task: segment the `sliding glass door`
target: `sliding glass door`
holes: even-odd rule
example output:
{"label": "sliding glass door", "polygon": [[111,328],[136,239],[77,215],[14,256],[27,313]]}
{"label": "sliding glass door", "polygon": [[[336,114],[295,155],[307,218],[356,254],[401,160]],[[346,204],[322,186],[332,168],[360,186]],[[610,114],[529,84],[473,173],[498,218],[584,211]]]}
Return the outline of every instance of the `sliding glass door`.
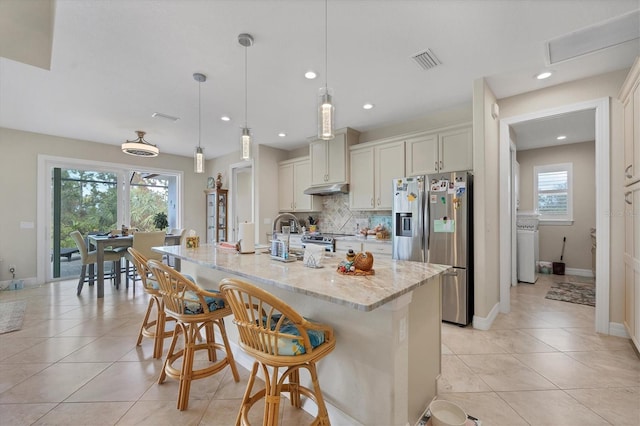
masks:
{"label": "sliding glass door", "polygon": [[45,253],[50,253],[49,268],[46,268],[46,280],[64,279],[78,276],[81,266],[80,255],[70,233],[76,229],[86,236],[91,233],[105,233],[121,229],[122,225],[142,231],[155,231],[154,216],[160,212],[167,214],[169,228],[178,228],[181,224],[180,211],[181,193],[180,186],[181,172],[162,170],[140,170],[93,162],[81,163],[76,160],[71,160],[67,163],[58,160],[47,162],[46,169],[50,184],[47,189],[47,201],[46,205],[48,221]]}

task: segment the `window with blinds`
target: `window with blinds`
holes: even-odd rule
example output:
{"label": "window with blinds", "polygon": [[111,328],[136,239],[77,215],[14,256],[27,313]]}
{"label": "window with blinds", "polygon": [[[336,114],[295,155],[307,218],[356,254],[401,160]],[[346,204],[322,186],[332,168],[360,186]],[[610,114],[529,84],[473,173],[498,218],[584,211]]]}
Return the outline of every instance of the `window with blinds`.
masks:
{"label": "window with blinds", "polygon": [[540,215],[540,221],[559,222],[568,222],[573,220],[572,213],[572,163],[564,163],[562,164],[557,164],[538,166],[534,166],[534,202]]}

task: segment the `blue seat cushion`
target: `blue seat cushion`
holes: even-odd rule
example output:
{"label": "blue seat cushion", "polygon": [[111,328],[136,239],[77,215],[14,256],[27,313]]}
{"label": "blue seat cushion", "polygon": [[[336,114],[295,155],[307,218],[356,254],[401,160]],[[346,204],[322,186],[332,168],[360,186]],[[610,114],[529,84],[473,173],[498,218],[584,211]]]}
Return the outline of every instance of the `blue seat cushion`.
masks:
{"label": "blue seat cushion", "polygon": [[[294,339],[283,337],[279,337],[277,342],[278,352],[279,355],[289,356],[293,356],[305,354],[306,352],[302,339]],[[315,348],[325,342],[325,335],[324,331],[312,329],[308,329],[307,332],[312,348]],[[288,319],[285,320],[279,329],[280,333],[301,336],[300,332],[297,326]],[[272,315],[271,330],[274,330],[277,322],[281,315],[281,314]],[[314,322],[312,321],[305,318],[308,322]]]}
{"label": "blue seat cushion", "polygon": [[[185,296],[184,303],[185,309],[184,314],[195,315],[201,314],[205,312],[202,306],[196,293],[190,290],[185,292]],[[210,296],[205,296],[204,299],[207,305],[210,313],[211,312],[225,307],[225,303],[223,298],[214,297]],[[215,290],[205,290],[205,291],[219,294],[219,291]]]}

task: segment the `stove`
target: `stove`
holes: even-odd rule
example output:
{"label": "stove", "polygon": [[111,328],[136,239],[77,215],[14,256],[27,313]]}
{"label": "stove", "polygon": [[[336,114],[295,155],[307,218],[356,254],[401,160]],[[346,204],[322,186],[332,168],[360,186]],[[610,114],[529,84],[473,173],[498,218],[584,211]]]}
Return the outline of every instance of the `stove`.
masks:
{"label": "stove", "polygon": [[330,234],[306,234],[301,237],[301,242],[304,249],[307,243],[321,245],[325,246],[325,251],[331,252],[335,252],[335,241],[334,237]]}

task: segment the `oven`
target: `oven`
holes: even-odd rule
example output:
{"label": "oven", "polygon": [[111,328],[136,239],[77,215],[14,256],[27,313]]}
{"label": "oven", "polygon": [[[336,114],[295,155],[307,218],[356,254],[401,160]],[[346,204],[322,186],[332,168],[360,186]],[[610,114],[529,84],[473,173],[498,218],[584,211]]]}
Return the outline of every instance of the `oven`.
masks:
{"label": "oven", "polygon": [[305,248],[307,244],[312,244],[321,245],[325,247],[325,252],[335,252],[335,240],[332,236],[319,234],[315,234],[311,235],[310,234],[304,235],[301,238],[302,247]]}

